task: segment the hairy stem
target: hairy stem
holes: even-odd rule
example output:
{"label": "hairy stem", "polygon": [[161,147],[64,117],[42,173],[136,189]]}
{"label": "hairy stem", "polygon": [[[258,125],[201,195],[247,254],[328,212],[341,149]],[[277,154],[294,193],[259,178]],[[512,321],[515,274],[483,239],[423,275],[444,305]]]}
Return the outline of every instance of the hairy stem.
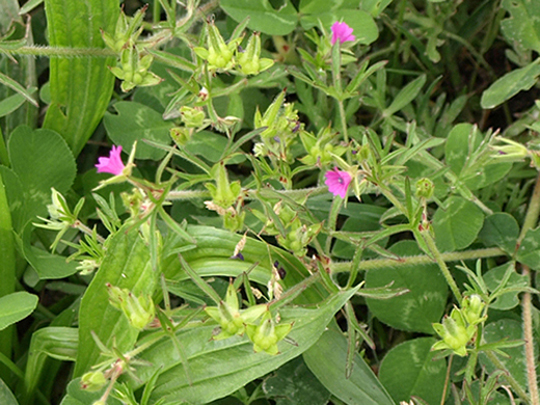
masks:
{"label": "hairy stem", "polygon": [[[522,300],[522,311],[524,339],[524,347],[526,362],[528,383],[531,405],[540,405],[540,400],[537,383],[536,362],[536,357],[534,351],[534,342],[532,326],[531,296],[529,292],[524,292]],[[518,240],[518,247],[529,230],[535,228],[540,212],[540,173],[536,180],[535,187],[529,204],[528,209]],[[528,266],[522,265],[522,274],[528,278],[530,284],[530,271]]]}
{"label": "hairy stem", "polygon": [[81,57],[114,57],[118,56],[116,52],[106,48],[82,48],[62,47],[40,46],[23,46],[15,49],[10,49],[0,48],[0,54],[17,55],[27,55],[49,57],[62,57],[66,58]]}
{"label": "hairy stem", "polygon": [[462,295],[445,262],[432,237],[428,231],[422,231],[421,234],[430,252],[435,259],[444,277],[451,289],[459,305],[461,306],[462,299]]}
{"label": "hairy stem", "polygon": [[[361,261],[358,266],[358,270],[362,271],[385,268],[390,266],[394,267],[414,265],[421,265],[434,263],[433,261],[428,255],[420,255],[416,256],[401,257],[399,260],[391,259],[377,259]],[[502,256],[507,255],[504,251],[498,248],[486,248],[466,251],[441,253],[441,258],[446,262],[469,260]],[[341,262],[332,264],[332,272],[346,272],[351,270],[351,262]]]}
{"label": "hairy stem", "polygon": [[[290,190],[264,190],[266,189],[258,190],[245,190],[246,199],[254,199],[259,195],[263,195],[268,192],[289,197],[294,199],[294,198],[306,196],[315,196],[329,192],[326,186],[317,187],[300,189]],[[186,200],[202,198],[208,198],[211,196],[209,191],[205,190],[182,190],[178,191],[172,191],[168,193],[166,200]]]}

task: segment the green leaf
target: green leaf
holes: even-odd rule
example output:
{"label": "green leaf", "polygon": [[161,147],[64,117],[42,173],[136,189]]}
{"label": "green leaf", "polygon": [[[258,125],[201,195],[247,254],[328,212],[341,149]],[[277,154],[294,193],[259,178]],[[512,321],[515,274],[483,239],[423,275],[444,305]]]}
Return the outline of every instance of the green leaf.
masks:
{"label": "green leaf", "polygon": [[430,404],[440,404],[444,388],[446,371],[446,361],[442,359],[434,360],[435,353],[431,351],[431,346],[437,341],[432,338],[425,337],[407,341],[391,349],[384,358],[380,366],[379,375],[380,380],[395,401],[409,401],[412,396],[419,398]]}
{"label": "green leaf", "polygon": [[[64,137],[76,157],[79,154],[102,118],[112,94],[114,82],[114,77],[107,67],[115,63],[115,58],[91,57],[70,58],[50,57],[50,88],[52,101],[47,111],[43,127],[56,131]],[[53,46],[73,48],[104,48],[105,44],[102,40],[100,30],[111,32],[116,25],[120,10],[118,0],[86,0],[82,3],[62,0],[45,0],[45,6],[49,44]]]}
{"label": "green leaf", "polygon": [[65,327],[47,327],[37,330],[32,334],[25,373],[25,402],[28,403],[33,399],[34,392],[42,375],[48,357],[64,361],[75,361],[78,348],[78,329]]}
{"label": "green leaf", "polygon": [[276,401],[276,405],[326,405],[331,395],[307,367],[301,356],[299,356],[285,364],[264,381],[263,386],[263,390],[268,398],[272,398]]}
{"label": "green leaf", "polygon": [[524,239],[522,241],[516,254],[516,259],[517,261],[530,267],[535,270],[540,270],[540,227],[534,229],[529,229],[525,235]]}
{"label": "green leaf", "polygon": [[399,92],[394,98],[392,102],[381,114],[385,117],[389,117],[402,109],[414,100],[418,94],[425,83],[427,77],[423,74],[416,79],[409,83],[399,91]]}
{"label": "green leaf", "polygon": [[511,215],[507,213],[496,213],[489,216],[485,219],[483,227],[478,236],[479,238],[487,247],[496,246],[502,249],[510,255],[514,254],[519,233],[519,226],[515,218]]}
{"label": "green leaf", "polygon": [[481,106],[485,109],[491,109],[503,103],[511,98],[521,91],[528,90],[532,88],[537,82],[540,75],[540,67],[539,60],[537,60],[522,68],[512,70],[512,71],[506,74],[490,85],[488,89],[483,92],[481,100]]}
{"label": "green leaf", "polygon": [[29,91],[17,82],[4,74],[0,72],[0,83],[16,91],[18,94],[37,107],[39,105],[32,95],[36,88],[33,88],[34,91]]}
{"label": "green leaf", "polygon": [[11,113],[19,108],[25,101],[25,97],[20,94],[14,94],[0,101],[0,117],[3,117]]}
{"label": "green leaf", "polygon": [[15,397],[8,387],[1,378],[0,380],[0,403],[3,405],[19,405]]}
{"label": "green leaf", "polygon": [[332,1],[330,2],[326,0],[301,0],[299,5],[299,9],[300,13],[305,14],[320,14],[328,11],[329,9],[333,11],[340,8],[353,8],[358,6],[358,1],[354,0],[348,0]]}
{"label": "green leaf", "polygon": [[[180,398],[194,404],[203,404],[230,394],[244,386],[249,382],[274,370],[304,352],[316,342],[336,313],[357,290],[353,289],[335,294],[325,301],[320,303],[318,308],[286,307],[279,311],[281,318],[280,324],[295,322],[289,336],[297,345],[279,342],[280,353],[274,356],[253,352],[253,344],[245,337],[236,336],[220,341],[211,340],[214,325],[204,325],[179,331],[176,335],[185,353],[190,379],[186,376],[186,367],[172,339],[164,339],[145,351],[139,358],[149,361],[152,365],[139,369],[138,377],[143,381],[148,380],[158,368],[164,369],[157,380],[150,401],[162,398],[167,402]],[[137,388],[140,383],[132,382]]]}
{"label": "green leaf", "polygon": [[36,215],[47,216],[46,205],[51,203],[51,187],[64,194],[72,185],[76,175],[76,166],[74,158],[65,141],[55,132],[44,129],[33,130],[26,126],[19,126],[11,135],[8,146],[9,153],[13,171],[17,174],[23,186],[27,218],[34,220]]}
{"label": "green leaf", "polygon": [[29,316],[35,309],[38,303],[38,296],[25,292],[16,292],[0,298],[0,331],[11,325]]}
{"label": "green leaf", "polygon": [[[432,322],[439,322],[444,312],[448,293],[448,287],[443,277],[435,264],[417,265],[400,266],[369,270],[365,276],[367,289],[386,286],[391,284],[391,288],[406,288],[410,292],[387,300],[377,300],[366,297],[366,302],[371,312],[383,322],[397,329],[431,334],[435,333],[432,327]],[[389,250],[400,256],[413,256],[419,254],[420,250],[413,241],[402,241],[392,246]]]}
{"label": "green leaf", "polygon": [[452,251],[464,249],[474,242],[478,235],[482,227],[484,219],[484,215],[480,209],[473,203],[461,197],[453,196],[446,201],[446,209],[440,207],[436,212],[433,218],[433,229],[435,233],[435,240],[438,248],[442,251]]}
{"label": "green leaf", "polygon": [[301,15],[300,21],[303,29],[307,30],[318,25],[320,21],[325,28],[329,31],[334,22],[338,21],[342,21],[352,28],[356,40],[359,43],[366,45],[370,44],[378,38],[378,29],[372,17],[364,11],[351,8],[345,9],[338,9],[315,14]]}
{"label": "green leaf", "polygon": [[5,166],[0,166],[0,175],[2,178],[6,192],[7,199],[9,204],[9,208],[11,212],[11,219],[14,232],[20,232],[26,220],[24,192],[23,187],[18,176],[9,168]]}
{"label": "green leaf", "polygon": [[346,404],[355,405],[394,405],[393,401],[370,368],[358,353],[354,353],[352,372],[350,378],[345,378],[348,345],[345,337],[333,327],[326,330],[316,344],[302,355],[308,367],[331,393]]}
{"label": "green leaf", "polygon": [[75,261],[67,262],[67,257],[55,254],[41,248],[32,245],[31,235],[34,228],[32,224],[28,222],[22,234],[21,247],[25,258],[38,274],[40,280],[51,279],[59,279],[67,277],[76,273],[78,263]]}
{"label": "green leaf", "polygon": [[504,288],[511,288],[516,290],[504,294],[498,297],[494,302],[489,305],[489,309],[505,310],[509,310],[516,307],[519,303],[518,294],[520,293],[519,289],[524,288],[529,286],[528,277],[517,273],[514,268],[515,262],[510,262],[494,268],[485,273],[483,277],[488,289],[493,292],[500,284],[504,277],[510,265],[513,267],[512,272]]}
{"label": "green leaf", "polygon": [[[484,338],[486,343],[495,343],[503,339],[512,340],[522,340],[523,336],[522,323],[515,320],[509,319],[502,319],[495,322],[489,323],[484,330]],[[497,355],[499,359],[506,367],[509,372],[523,388],[527,386],[526,369],[525,359],[522,346],[507,348],[502,350],[510,356],[508,357]],[[485,355],[479,354],[479,361],[487,370],[489,374],[493,373],[496,369]]]}
{"label": "green leaf", "polygon": [[114,107],[119,114],[116,115],[106,112],[104,119],[105,127],[109,136],[115,144],[121,145],[126,153],[130,152],[134,142],[139,141],[137,145],[136,158],[158,160],[165,156],[166,151],[155,148],[141,141],[145,139],[168,145],[172,142],[168,131],[174,126],[170,122],[166,122],[158,112],[142,104],[134,102],[126,102],[122,101],[114,104]]}
{"label": "green leaf", "polygon": [[107,254],[82,299],[79,315],[79,348],[74,373],[75,377],[80,376],[96,363],[100,355],[100,351],[91,335],[92,330],[103,343],[110,348],[114,342],[119,351],[124,352],[133,348],[139,332],[130,325],[123,313],[110,305],[106,282],[120,288],[126,288],[136,295],[147,294],[153,294],[158,274],[151,266],[150,253],[148,247],[141,237],[136,229],[129,231],[128,224],[117,232],[107,243]]}
{"label": "green leaf", "polygon": [[[452,170],[465,185],[472,190],[480,189],[499,181],[508,173],[512,166],[510,162],[497,162],[489,164],[481,163],[483,158],[477,155],[484,152],[477,150],[482,146],[483,136],[476,126],[466,123],[455,125],[448,135],[445,147],[446,157],[446,161]],[[477,164],[472,163],[477,159]]]}
{"label": "green leaf", "polygon": [[[227,146],[227,138],[221,135],[208,131],[202,131],[195,134],[185,147],[185,150],[189,153],[203,157],[208,161],[214,163],[218,162]],[[246,158],[242,156],[238,156],[228,161],[228,164],[239,163]]]}
{"label": "green leaf", "polygon": [[297,15],[296,10],[289,0],[280,0],[281,4],[278,8],[274,8],[269,0],[222,0],[220,3],[221,8],[232,18],[236,21],[240,22],[249,17],[249,22],[247,26],[252,30],[261,32],[270,35],[286,35],[293,31],[297,23]]}
{"label": "green leaf", "polygon": [[533,50],[540,54],[540,9],[536,0],[503,0],[501,3],[502,7],[510,13],[511,17],[501,21],[501,31],[510,43],[517,42],[519,46],[529,50]]}
{"label": "green leaf", "polygon": [[23,15],[28,13],[40,5],[45,1],[43,0],[28,0],[21,8],[19,12],[20,15]]}

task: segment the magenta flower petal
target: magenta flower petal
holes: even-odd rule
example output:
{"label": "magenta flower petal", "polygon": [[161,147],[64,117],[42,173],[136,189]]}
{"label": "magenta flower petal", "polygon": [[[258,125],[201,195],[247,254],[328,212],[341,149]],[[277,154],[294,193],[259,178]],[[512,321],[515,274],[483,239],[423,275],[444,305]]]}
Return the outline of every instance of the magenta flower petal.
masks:
{"label": "magenta flower petal", "polygon": [[351,175],[345,171],[341,171],[336,168],[332,171],[328,171],[325,175],[326,178],[325,183],[328,187],[328,190],[333,194],[342,198],[346,198],[349,185],[352,179]]}
{"label": "magenta flower petal", "polygon": [[348,41],[354,41],[356,36],[352,35],[353,29],[344,22],[336,22],[331,26],[332,34],[332,38],[331,42],[333,46],[338,39],[341,44]]}
{"label": "magenta flower petal", "polygon": [[115,175],[121,175],[125,167],[123,163],[120,155],[122,150],[122,146],[113,146],[111,151],[109,157],[99,157],[98,160],[99,163],[95,165],[98,173],[109,173]]}

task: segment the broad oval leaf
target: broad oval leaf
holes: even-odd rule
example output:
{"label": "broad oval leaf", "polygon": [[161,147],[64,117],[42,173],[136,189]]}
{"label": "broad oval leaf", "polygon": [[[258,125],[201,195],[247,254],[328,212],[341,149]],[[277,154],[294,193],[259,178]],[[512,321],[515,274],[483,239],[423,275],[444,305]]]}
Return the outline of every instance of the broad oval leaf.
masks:
{"label": "broad oval leaf", "polygon": [[141,159],[146,159],[159,160],[165,155],[166,151],[148,145],[143,142],[145,139],[154,141],[162,144],[168,144],[172,141],[168,132],[173,125],[169,122],[164,121],[161,114],[145,105],[134,102],[126,102],[122,101],[114,104],[117,114],[106,113],[104,117],[104,123],[108,134],[115,144],[122,146],[124,151],[128,153],[130,152],[134,142],[138,141],[136,154],[136,158]]}
{"label": "broad oval leaf", "polygon": [[0,331],[11,325],[29,316],[35,309],[38,303],[38,296],[25,292],[16,292],[0,298]]}
{"label": "broad oval leaf", "polygon": [[517,238],[519,234],[519,226],[515,218],[511,214],[500,212],[489,216],[485,219],[483,227],[479,234],[479,238],[487,247],[496,246],[502,249],[508,254],[513,255],[516,248]]}
{"label": "broad oval leaf", "polygon": [[445,359],[433,360],[435,353],[431,351],[431,346],[437,341],[433,338],[426,337],[407,341],[391,349],[384,358],[380,366],[379,377],[382,383],[396,402],[409,401],[413,395],[429,404],[439,404],[443,393],[447,366]]}
{"label": "broad oval leaf", "polygon": [[518,250],[516,254],[516,260],[521,263],[525,264],[535,270],[540,270],[540,226],[535,229],[529,229],[522,240]]}
{"label": "broad oval leaf", "polygon": [[19,126],[11,135],[8,145],[9,153],[13,171],[17,174],[24,190],[27,219],[36,220],[35,215],[46,216],[47,212],[46,205],[51,203],[51,187],[62,193],[66,192],[72,185],[76,175],[76,165],[73,155],[62,137],[55,132],[44,129],[33,130],[26,126]]}
{"label": "broad oval leaf", "polygon": [[446,208],[439,208],[436,212],[433,218],[433,229],[435,233],[435,241],[438,247],[442,251],[453,251],[463,249],[472,244],[477,237],[482,227],[484,220],[484,215],[480,209],[473,203],[461,197],[454,196],[449,198],[446,202]]}
{"label": "broad oval leaf", "polygon": [[[366,302],[371,312],[383,322],[397,329],[431,334],[435,333],[432,327],[432,322],[439,322],[444,312],[448,291],[447,285],[438,267],[434,264],[427,265],[412,265],[381,268],[367,271],[365,278],[366,282],[366,289],[386,286],[391,284],[391,288],[404,288],[410,291],[400,296],[384,300],[378,300],[366,297]],[[412,256],[417,255],[421,252],[413,241],[402,241],[392,246],[389,250],[400,256]]]}
{"label": "broad oval leaf", "polygon": [[246,18],[249,17],[248,27],[252,30],[261,32],[270,35],[286,35],[293,31],[297,23],[297,15],[296,10],[289,0],[282,0],[282,5],[277,9],[272,6],[269,0],[222,0],[220,3],[221,8],[232,18],[239,23]]}

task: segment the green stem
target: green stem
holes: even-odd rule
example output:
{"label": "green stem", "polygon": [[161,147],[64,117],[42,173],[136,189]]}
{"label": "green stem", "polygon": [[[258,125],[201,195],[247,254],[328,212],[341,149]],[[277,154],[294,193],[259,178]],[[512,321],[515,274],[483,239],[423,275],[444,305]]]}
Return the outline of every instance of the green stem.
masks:
{"label": "green stem", "polygon": [[[290,190],[245,190],[244,192],[247,200],[254,199],[260,195],[264,195],[265,192],[269,192],[289,197],[294,199],[306,196],[314,196],[327,193],[328,191],[326,186],[300,189]],[[203,190],[182,190],[178,191],[172,191],[168,193],[166,200],[188,200],[202,198],[210,198],[211,196],[209,191]]]}
{"label": "green stem", "polygon": [[331,208],[328,215],[328,220],[327,225],[328,233],[325,244],[325,252],[328,257],[330,257],[331,244],[333,239],[332,234],[335,230],[338,216],[342,205],[344,200],[340,197],[337,197],[333,200]]}
{"label": "green stem", "polygon": [[[377,259],[361,261],[358,267],[358,271],[374,270],[391,267],[432,264],[433,262],[432,258],[426,255],[421,255],[417,256],[403,257],[398,260],[392,259]],[[487,248],[485,249],[481,249],[458,252],[441,253],[441,258],[446,262],[469,260],[502,256],[507,255],[504,251],[498,248]],[[351,270],[351,262],[332,263],[332,273],[343,272],[347,272]]]}
{"label": "green stem", "polygon": [[462,298],[461,293],[446,264],[433,239],[428,230],[426,231],[421,231],[420,233],[426,244],[430,252],[434,258],[440,269],[443,275],[451,289],[459,305],[461,306]]}
{"label": "green stem", "polygon": [[[4,185],[1,174],[0,175],[0,268],[0,297],[8,295],[15,291],[16,269],[15,246],[14,241],[11,214]],[[0,353],[10,358],[12,353],[12,339],[14,331],[13,326],[0,331]],[[0,377],[6,381],[6,377],[11,373],[5,368],[0,366]]]}
{"label": "green stem", "polygon": [[10,162],[9,157],[7,150],[5,141],[1,128],[0,129],[0,164],[4,165],[8,167],[10,166]]}
{"label": "green stem", "polygon": [[62,47],[40,46],[24,46],[14,49],[10,49],[0,48],[0,54],[15,55],[27,55],[49,57],[62,57],[66,58],[77,57],[118,57],[117,53],[107,48],[82,48]]}
{"label": "green stem", "polygon": [[[344,107],[343,100],[337,100],[338,105],[339,109],[341,124],[343,137],[346,144],[348,145],[349,143],[349,138],[347,128],[347,122],[345,109]],[[350,165],[352,161],[352,152],[350,147],[347,147],[346,151],[347,159],[347,160]]]}
{"label": "green stem", "polygon": [[[522,300],[522,310],[524,337],[524,347],[527,370],[527,375],[530,398],[531,405],[540,405],[540,400],[537,382],[536,363],[535,361],[536,357],[534,351],[534,340],[532,324],[531,297],[530,293],[524,292]],[[540,212],[540,173],[536,180],[535,186],[518,240],[517,245],[519,246],[529,230],[535,228]],[[530,284],[530,271],[528,266],[522,265],[522,274],[528,278]]]}

